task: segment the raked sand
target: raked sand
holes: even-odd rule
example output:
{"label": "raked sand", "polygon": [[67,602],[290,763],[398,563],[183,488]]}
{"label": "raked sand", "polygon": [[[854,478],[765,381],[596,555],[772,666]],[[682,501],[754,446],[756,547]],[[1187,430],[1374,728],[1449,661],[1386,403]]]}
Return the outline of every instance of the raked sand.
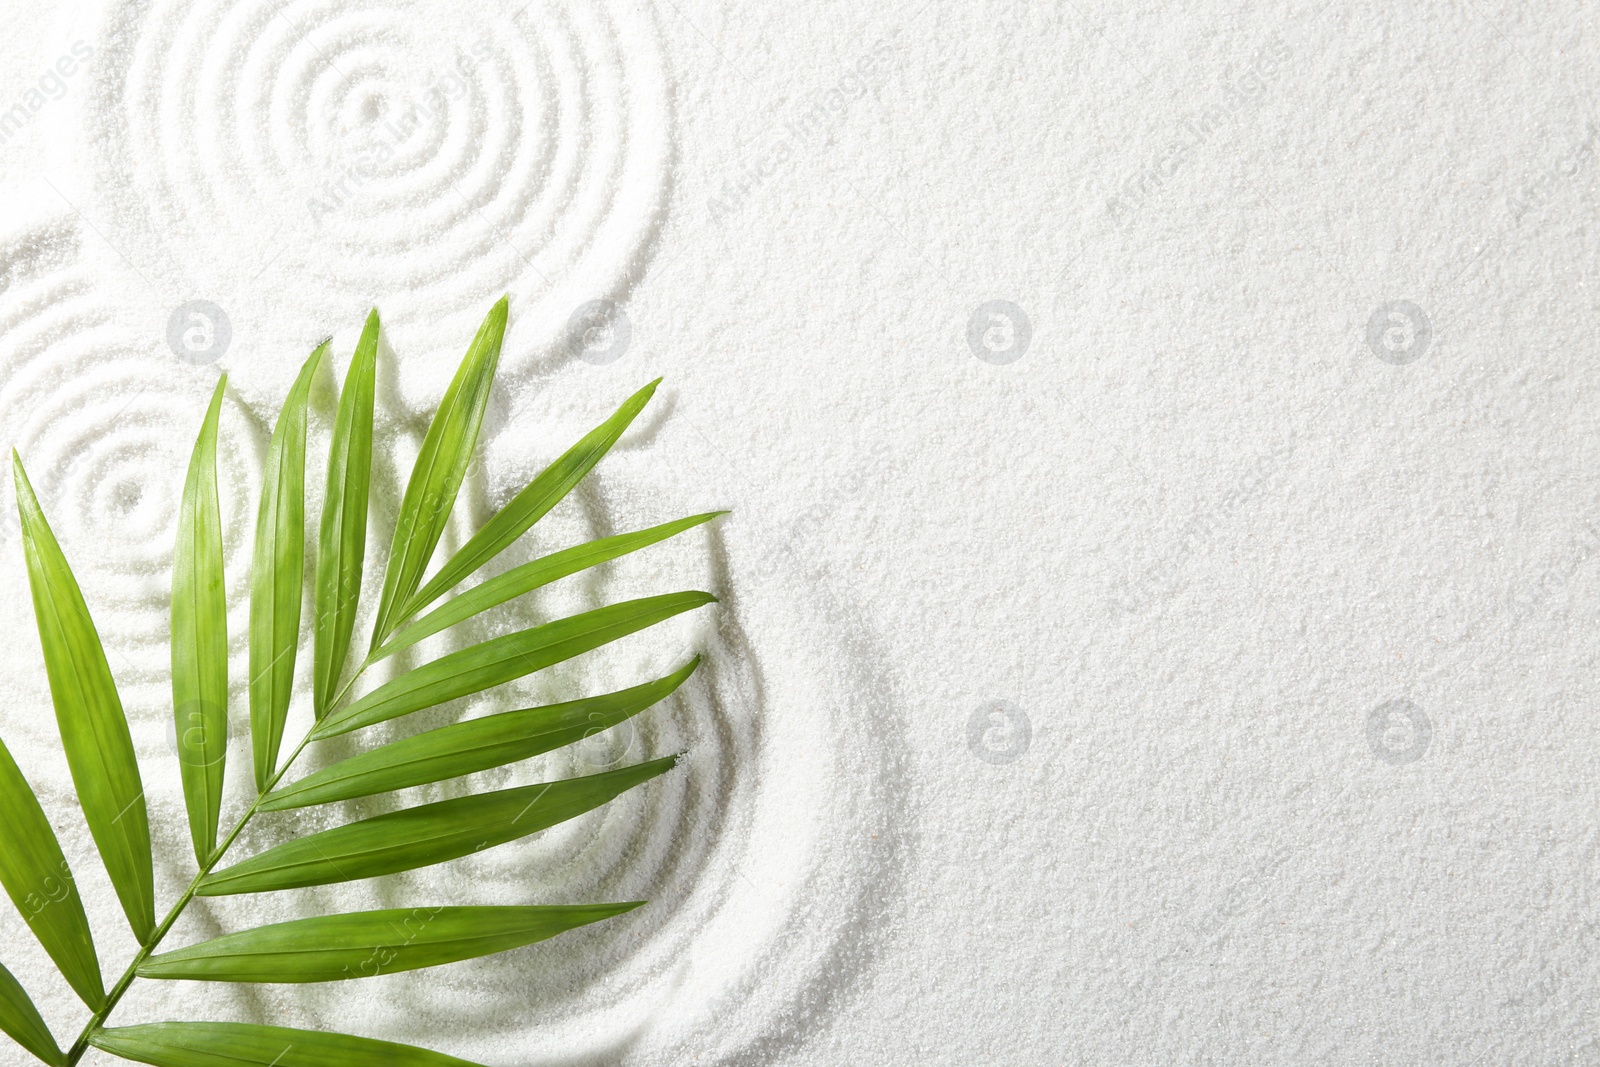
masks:
{"label": "raked sand", "polygon": [[[127,706],[149,796],[162,902],[191,877],[171,729],[165,636],[172,544],[183,466],[217,373],[230,375],[220,451],[239,769],[243,770],[248,554],[269,421],[304,356],[329,333],[341,377],[367,308],[384,314],[372,544],[379,557],[426,420],[483,312],[509,293],[512,324],[482,449],[447,541],[454,544],[641,384],[665,376],[656,400],[587,483],[519,545],[513,559],[716,507],[734,512],[718,524],[555,587],[461,635],[471,640],[629,596],[705,587],[722,603],[433,717],[479,714],[635,683],[705,655],[692,683],[627,729],[473,781],[476,789],[533,782],[684,750],[682,767],[601,810],[519,844],[379,882],[197,903],[171,944],[301,915],[372,906],[650,899],[629,916],[498,958],[333,987],[137,984],[114,1021],[213,1017],[345,1029],[498,1064],[1580,1063],[1594,1058],[1600,573],[1595,271],[1600,201],[1595,20],[1578,2],[1518,11],[1306,2],[1275,9],[1048,4],[733,5],[663,1],[160,0],[49,5],[28,0],[0,20],[0,444],[19,450],[86,592]],[[83,891],[109,972],[135,947],[75,807],[43,677],[14,518],[0,519],[1,733],[45,801]],[[0,954],[64,1036],[84,1015],[16,914],[2,912]],[[239,842],[241,854],[306,828],[465,791],[452,782],[328,811],[264,819]],[[334,398],[331,375],[313,396],[312,453],[320,469]],[[250,799],[236,774],[224,818]]]}

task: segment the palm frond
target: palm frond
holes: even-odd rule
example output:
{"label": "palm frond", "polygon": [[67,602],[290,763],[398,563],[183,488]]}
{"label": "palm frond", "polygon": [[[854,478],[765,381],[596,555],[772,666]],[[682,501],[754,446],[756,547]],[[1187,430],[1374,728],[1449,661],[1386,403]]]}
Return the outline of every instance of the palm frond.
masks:
{"label": "palm frond", "polygon": [[[215,464],[225,379],[218,383],[203,419],[183,486],[172,585],[172,681],[180,776],[197,868],[191,883],[157,924],[149,826],[128,723],[88,607],[15,454],[14,469],[24,551],[52,699],[82,812],[140,948],[108,992],[77,888],[45,811],[7,749],[0,742],[0,882],[61,974],[94,1014],[64,1053],[20,982],[0,966],[0,1031],[51,1067],[72,1067],[91,1049],[162,1067],[477,1067],[441,1053],[356,1036],[232,1022],[172,1022],[110,1027],[107,1019],[136,980],[293,983],[338,981],[449,964],[516,949],[632,911],[641,901],[508,907],[451,902],[404,909],[311,916],[157,952],[193,898],[256,893],[380,877],[451,861],[520,839],[588,812],[672,769],[681,754],[583,776],[422,804],[300,836],[222,867],[230,849],[253,818],[445,781],[529,759],[616,726],[669,697],[695,672],[699,656],[669,675],[613,692],[461,721],[369,748],[313,773],[285,782],[302,752],[317,742],[493,689],[715,601],[709,592],[683,591],[610,604],[465,647],[421,664],[358,696],[349,696],[373,664],[558,580],[673,538],[722,514],[701,514],[553,552],[447,597],[565,498],[616,442],[655,393],[653,381],[542,472],[423,583],[474,453],[506,328],[507,301],[490,311],[435,413],[402,498],[365,660],[347,670],[365,564],[380,323],[375,310],[366,321],[339,396],[331,438],[313,581],[313,617],[301,620],[306,531],[305,478],[309,393],[331,346],[319,345],[302,366],[273,427],[258,510],[251,571],[249,711],[256,801],[225,834],[220,817],[229,727],[223,534]],[[314,725],[285,759],[283,736],[294,699],[308,700]],[[295,692],[295,664],[307,640],[313,657],[309,693]]]}

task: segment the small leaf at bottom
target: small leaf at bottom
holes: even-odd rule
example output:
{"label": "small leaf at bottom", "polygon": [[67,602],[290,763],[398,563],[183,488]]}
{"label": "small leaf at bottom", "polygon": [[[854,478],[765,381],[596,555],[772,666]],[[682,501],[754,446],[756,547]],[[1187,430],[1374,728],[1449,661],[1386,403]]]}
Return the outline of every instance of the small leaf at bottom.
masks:
{"label": "small leaf at bottom", "polygon": [[20,984],[4,966],[0,966],[0,1032],[4,1032],[40,1060],[52,1065],[63,1065],[65,1058],[32,1001]]}
{"label": "small leaf at bottom", "polygon": [[248,1024],[207,1022],[172,1022],[96,1030],[88,1042],[98,1049],[123,1058],[160,1067],[480,1067],[470,1062],[424,1049],[349,1035]]}
{"label": "small leaf at bottom", "polygon": [[76,884],[55,834],[35,794],[4,745],[0,741],[0,883],[69,984],[92,1010],[98,1010],[104,1002],[103,980],[89,926]]}

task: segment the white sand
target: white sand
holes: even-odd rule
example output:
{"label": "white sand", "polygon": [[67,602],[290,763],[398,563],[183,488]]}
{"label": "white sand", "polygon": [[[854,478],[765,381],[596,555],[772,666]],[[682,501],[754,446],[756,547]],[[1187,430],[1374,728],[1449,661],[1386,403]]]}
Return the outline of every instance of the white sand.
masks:
{"label": "white sand", "polygon": [[[513,321],[484,451],[454,531],[468,530],[641,383],[666,375],[656,402],[581,492],[543,523],[519,556],[717,506],[736,510],[720,524],[544,593],[502,628],[649,591],[708,587],[723,604],[456,710],[475,714],[641,680],[706,652],[694,683],[613,740],[474,780],[481,789],[687,748],[686,766],[601,811],[531,840],[394,880],[197,905],[173,943],[299,914],[406,903],[652,899],[629,917],[504,957],[341,987],[136,986],[115,1021],[222,1017],[350,1029],[500,1064],[1588,1062],[1600,992],[1595,925],[1597,678],[1595,271],[1600,168],[1593,13],[1571,0],[1519,14],[1473,8],[1008,5],[766,6],[603,0],[492,6],[387,0],[157,0],[54,7],[29,0],[1,13],[0,442],[21,450],[107,641],[146,772],[164,901],[190,876],[169,726],[164,629],[172,532],[184,461],[218,367],[231,374],[222,459],[236,683],[244,678],[245,564],[267,422],[303,357],[332,331],[341,376],[366,307],[385,313],[377,552],[426,417],[486,307],[509,291]],[[52,811],[111,971],[133,946],[72,800],[32,630],[14,520],[0,522],[2,734]],[[16,915],[0,913],[0,954],[64,1035],[84,1016]],[[224,309],[232,336],[216,364],[180,362],[167,342],[173,310],[199,299]],[[593,300],[621,307],[582,359],[567,346],[570,316]],[[393,807],[389,798],[251,831],[240,854],[302,827]],[[313,434],[323,444],[333,395],[323,388]],[[401,798],[456,796],[459,782]]]}

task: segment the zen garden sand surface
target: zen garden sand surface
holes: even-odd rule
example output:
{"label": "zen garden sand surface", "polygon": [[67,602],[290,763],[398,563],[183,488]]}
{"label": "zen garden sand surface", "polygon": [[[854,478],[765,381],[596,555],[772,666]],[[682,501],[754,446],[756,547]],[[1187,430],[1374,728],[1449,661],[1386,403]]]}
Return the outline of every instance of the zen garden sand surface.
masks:
{"label": "zen garden sand surface", "polygon": [[[486,313],[508,295],[508,325],[476,446],[429,575],[577,441],[661,378],[593,471],[464,589],[565,548],[715,511],[727,513],[430,636],[376,666],[352,694],[473,644],[642,597],[704,590],[711,603],[483,693],[307,748],[307,772],[420,730],[623,689],[699,666],[657,705],[578,743],[466,777],[250,819],[225,864],[365,817],[673,757],[674,768],[542,833],[403,874],[254,894],[195,897],[158,951],[310,916],[375,909],[650,903],[535,944],[451,965],[325,985],[136,980],[110,1025],[202,1018],[363,1034],[489,1064],[1581,1063],[1596,1056],[1596,793],[1600,786],[1599,364],[1595,362],[1600,32],[1589,5],[946,3],[731,5],[710,0],[445,3],[440,0],[18,0],[0,20],[0,446],[16,449],[103,640],[142,775],[159,919],[197,870],[173,705],[173,572],[192,452],[213,400],[231,732],[216,816],[224,835],[257,798],[250,716],[252,558],[275,421],[312,353],[329,341],[305,385],[307,572],[282,756],[314,725],[313,573],[339,396],[376,306],[370,531],[351,662],[365,657],[404,491],[434,414]],[[110,985],[139,946],[80,806],[50,697],[14,496],[0,495],[0,733],[59,837]],[[65,1044],[91,1014],[16,909],[0,907],[0,957]]]}

